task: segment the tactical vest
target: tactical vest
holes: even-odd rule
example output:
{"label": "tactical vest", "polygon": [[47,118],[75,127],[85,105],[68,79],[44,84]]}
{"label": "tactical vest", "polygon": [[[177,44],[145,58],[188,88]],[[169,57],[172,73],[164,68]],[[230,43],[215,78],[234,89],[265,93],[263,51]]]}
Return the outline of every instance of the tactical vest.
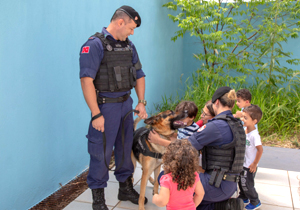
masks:
{"label": "tactical vest", "polygon": [[132,63],[132,49],[130,45],[129,40],[119,42],[115,42],[106,38],[102,33],[97,32],[94,36],[100,39],[103,45],[104,55],[95,79],[94,80],[94,84],[97,91],[102,92],[119,92],[128,91],[135,87],[136,83],[136,70],[141,69],[141,64],[139,60],[134,66]]}
{"label": "tactical vest", "polygon": [[211,185],[216,182],[217,187],[219,186],[222,180],[226,174],[240,174],[243,170],[243,166],[245,154],[246,135],[240,120],[227,115],[221,115],[214,118],[219,119],[227,121],[227,122],[230,127],[233,134],[233,141],[227,144],[220,146],[204,146],[202,153],[202,168],[212,175],[210,182]]}

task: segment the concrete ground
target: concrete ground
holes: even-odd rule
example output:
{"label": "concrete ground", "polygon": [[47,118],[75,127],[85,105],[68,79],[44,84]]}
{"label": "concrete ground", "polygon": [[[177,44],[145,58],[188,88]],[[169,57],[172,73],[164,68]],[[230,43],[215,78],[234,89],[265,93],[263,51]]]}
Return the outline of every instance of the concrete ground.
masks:
{"label": "concrete ground", "polygon": [[[255,180],[256,182],[256,189],[259,195],[262,205],[260,209],[265,210],[300,210],[300,150],[296,149],[279,148],[271,147],[264,147],[264,152],[260,162]],[[110,172],[110,177],[107,188],[105,188],[105,199],[109,209],[119,210],[130,209],[138,209],[138,206],[128,201],[124,202],[117,199],[118,189],[119,185],[112,172]],[[92,210],[92,196],[91,191],[89,188],[63,210]],[[146,210],[158,210],[167,209],[164,207],[158,207],[151,202],[152,198],[152,191],[153,187],[149,182],[146,191],[146,196],[149,201],[145,206]],[[138,166],[134,175],[134,187],[139,193],[140,189],[140,182],[142,171],[140,166]]]}

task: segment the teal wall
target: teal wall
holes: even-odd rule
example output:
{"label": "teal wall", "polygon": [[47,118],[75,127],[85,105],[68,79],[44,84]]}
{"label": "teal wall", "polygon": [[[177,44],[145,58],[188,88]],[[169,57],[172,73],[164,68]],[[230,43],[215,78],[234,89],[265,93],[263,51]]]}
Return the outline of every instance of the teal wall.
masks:
{"label": "teal wall", "polygon": [[[116,8],[124,4],[129,4],[140,13],[142,21],[141,27],[137,29],[131,39],[136,46],[146,75],[146,98],[149,103],[148,112],[152,112],[153,104],[159,102],[163,94],[175,96],[177,88],[181,88],[179,81],[183,65],[183,40],[179,40],[175,43],[170,40],[176,29],[176,25],[166,16],[169,12],[166,8],[162,8],[162,4],[168,1],[159,1],[137,0],[126,1],[116,0],[107,1],[101,0],[62,0],[43,1],[35,0],[2,0],[0,4],[0,153],[0,164],[1,168],[0,181],[0,210],[14,210],[29,209],[60,188],[60,183],[64,185],[87,168],[89,162],[86,135],[90,118],[90,112],[84,100],[80,85],[79,74],[79,51],[82,44],[93,34],[109,24],[110,19]],[[184,69],[185,77],[189,75],[188,70]]]}
{"label": "teal wall", "polygon": [[[115,0],[106,1],[102,0],[62,0],[43,1],[33,0],[2,0],[0,4],[0,150],[0,164],[1,168],[0,181],[0,210],[16,210],[29,209],[60,188],[60,183],[64,185],[87,168],[89,162],[86,135],[90,118],[90,113],[82,94],[79,77],[79,51],[82,44],[93,34],[109,24],[110,19],[116,8],[124,4],[129,4],[139,12],[143,23],[130,38],[136,46],[146,77],[146,98],[148,102],[147,110],[149,114],[154,111],[153,104],[161,101],[163,96],[177,95],[177,91],[183,90],[184,86],[179,80],[185,81],[192,71],[196,70],[201,63],[192,57],[193,53],[201,52],[194,38],[185,35],[183,39],[179,39],[174,43],[171,39],[178,27],[166,15],[171,12],[161,6],[168,0],[133,0],[129,1]],[[293,51],[295,57],[299,57],[299,43],[296,39],[289,47],[288,51]],[[133,97],[136,104],[137,100],[134,92]]]}

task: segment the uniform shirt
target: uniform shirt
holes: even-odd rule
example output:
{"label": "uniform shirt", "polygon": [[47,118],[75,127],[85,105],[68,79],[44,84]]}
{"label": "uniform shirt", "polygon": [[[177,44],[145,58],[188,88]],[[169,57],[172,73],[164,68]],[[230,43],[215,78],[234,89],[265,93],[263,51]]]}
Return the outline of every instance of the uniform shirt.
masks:
{"label": "uniform shirt", "polygon": [[246,146],[245,155],[244,164],[243,166],[247,168],[252,164],[255,159],[257,151],[256,145],[257,146],[262,145],[260,136],[257,129],[254,130],[250,132],[251,133],[246,134]]}
{"label": "uniform shirt", "polygon": [[191,125],[184,128],[179,128],[178,131],[177,135],[177,139],[183,139],[187,138],[197,131],[199,128],[199,127],[194,121]]}
{"label": "uniform shirt", "polygon": [[195,174],[195,182],[193,186],[194,187],[188,187],[186,190],[182,190],[178,191],[177,188],[178,184],[173,182],[172,179],[171,173],[162,176],[160,180],[160,184],[161,186],[169,189],[170,191],[170,196],[169,201],[166,208],[168,210],[196,210],[196,207],[194,202],[193,201],[193,196],[197,182],[201,181],[200,180],[199,175],[196,171]]}
{"label": "uniform shirt", "polygon": [[[90,77],[94,79],[95,79],[97,73],[104,55],[104,52],[102,43],[100,39],[92,36],[88,40],[81,48],[80,53],[80,60],[79,58],[80,66],[80,78],[85,77]],[[126,92],[107,92],[99,93],[99,96],[102,97],[116,98],[124,95],[130,92],[128,91]],[[139,58],[135,47],[133,43],[130,40],[130,45],[133,51],[132,54],[132,63],[135,64],[138,62]],[[106,30],[107,29],[103,27],[102,32],[106,38],[114,41],[115,42],[121,42],[116,40],[115,40],[113,36]],[[136,71],[137,75],[137,79],[142,78],[140,77],[145,77],[145,75],[142,69],[140,69]]]}
{"label": "uniform shirt", "polygon": [[[214,146],[219,145],[219,146],[230,143],[233,139],[233,135],[229,125],[228,124],[225,120],[217,119],[213,118],[210,120],[208,120],[208,123],[199,128],[197,132],[196,132],[192,135],[188,139],[191,143],[197,150],[201,150],[204,146]],[[216,116],[223,115],[228,115],[233,117],[232,112],[228,110],[221,113]]]}
{"label": "uniform shirt", "polygon": [[[188,139],[194,147],[198,150],[202,149],[205,146],[211,146],[222,145],[227,144],[233,141],[233,135],[229,125],[225,120],[217,119],[213,118],[210,120],[208,120],[208,123],[202,126],[197,132],[192,135]],[[209,191],[209,193],[206,193],[204,199],[211,199],[210,195],[211,196],[216,196],[213,192],[216,188],[208,183],[211,175],[207,173],[200,173],[201,181],[205,190]],[[222,181],[219,189],[224,192],[228,192],[229,188],[233,194],[236,189],[236,183],[228,181]],[[228,115],[233,117],[232,112],[229,110],[221,113],[216,116],[223,115]]]}

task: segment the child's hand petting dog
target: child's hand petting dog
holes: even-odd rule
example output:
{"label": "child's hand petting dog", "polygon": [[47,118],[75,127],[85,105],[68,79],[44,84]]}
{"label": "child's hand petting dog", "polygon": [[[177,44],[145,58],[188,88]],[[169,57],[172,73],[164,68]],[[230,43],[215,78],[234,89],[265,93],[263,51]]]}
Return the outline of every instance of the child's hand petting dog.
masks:
{"label": "child's hand petting dog", "polygon": [[148,141],[151,143],[158,144],[160,143],[160,136],[156,131],[152,130],[152,132],[151,130],[148,137]]}

